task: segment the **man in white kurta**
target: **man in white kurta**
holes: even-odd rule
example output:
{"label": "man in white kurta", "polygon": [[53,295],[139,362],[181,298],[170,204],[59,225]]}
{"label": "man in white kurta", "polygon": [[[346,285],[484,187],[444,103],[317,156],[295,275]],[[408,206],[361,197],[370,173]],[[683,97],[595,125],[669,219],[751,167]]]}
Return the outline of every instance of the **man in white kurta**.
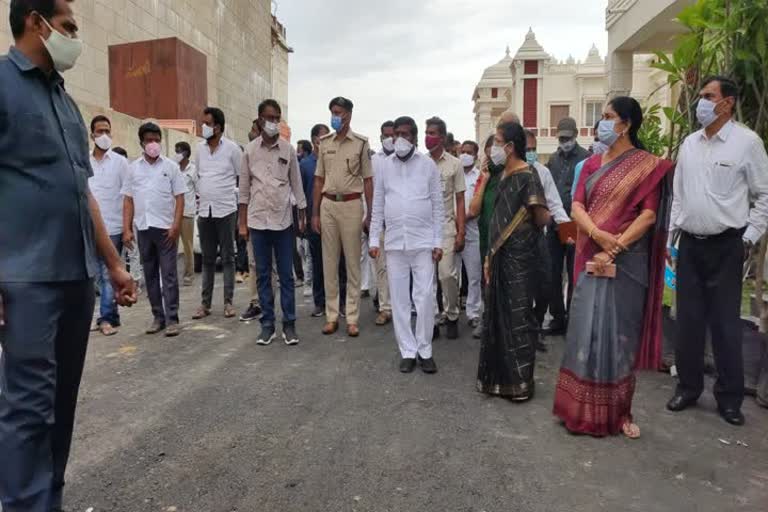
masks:
{"label": "man in white kurta", "polygon": [[[437,368],[432,355],[432,338],[435,313],[431,288],[435,278],[435,264],[442,256],[444,212],[440,171],[430,157],[416,151],[417,127],[413,118],[402,117],[395,120],[395,154],[383,159],[374,179],[374,196],[370,237],[370,254],[374,259],[380,256],[380,234],[386,223],[384,243],[395,332],[402,357],[399,371],[410,374],[415,368],[418,360],[424,373],[435,373]],[[411,274],[413,278],[413,300],[417,313],[416,330],[412,331],[409,285]]]}

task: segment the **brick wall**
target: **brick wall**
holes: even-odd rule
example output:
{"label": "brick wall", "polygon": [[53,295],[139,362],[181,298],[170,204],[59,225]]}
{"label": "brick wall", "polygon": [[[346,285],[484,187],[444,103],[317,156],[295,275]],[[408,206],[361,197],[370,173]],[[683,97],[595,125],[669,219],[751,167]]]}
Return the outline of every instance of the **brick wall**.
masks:
{"label": "brick wall", "polygon": [[[109,93],[107,49],[108,45],[175,36],[207,55],[208,104],[222,108],[227,116],[227,135],[241,143],[245,142],[259,102],[272,94],[271,77],[271,59],[272,53],[270,0],[77,0],[72,5],[85,46],[77,66],[65,74],[68,90],[78,102],[102,108],[109,108]],[[0,0],[0,46],[3,53],[12,43],[8,19],[10,0]]]}

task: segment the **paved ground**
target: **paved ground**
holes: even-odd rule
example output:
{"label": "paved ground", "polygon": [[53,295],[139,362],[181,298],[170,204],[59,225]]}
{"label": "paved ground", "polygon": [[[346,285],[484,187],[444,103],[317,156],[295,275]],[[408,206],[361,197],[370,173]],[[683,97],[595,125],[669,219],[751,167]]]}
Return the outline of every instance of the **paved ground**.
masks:
{"label": "paved ground", "polygon": [[[749,399],[744,407],[749,425],[740,429],[728,426],[716,415],[711,395],[697,409],[677,415],[664,411],[664,404],[673,389],[669,375],[643,374],[639,383],[634,412],[644,432],[640,441],[569,436],[550,414],[561,340],[551,340],[554,350],[538,360],[538,395],[531,403],[517,404],[486,397],[474,391],[478,346],[464,325],[461,340],[436,342],[435,355],[441,373],[401,375],[391,327],[375,328],[370,301],[363,307],[362,336],[356,340],[319,335],[321,320],[309,318],[309,304],[300,296],[299,347],[291,348],[277,344],[264,348],[253,343],[259,325],[223,320],[219,304],[214,317],[204,323],[183,322],[184,334],[174,340],[140,334],[149,317],[146,302],[124,314],[124,330],[114,338],[92,337],[81,397],[75,443],[68,475],[68,506],[72,511],[149,512],[359,511],[568,512],[617,511],[768,511],[768,412]],[[198,288],[184,288],[182,316],[188,320],[197,302]],[[246,304],[246,288],[238,286],[237,304]]]}

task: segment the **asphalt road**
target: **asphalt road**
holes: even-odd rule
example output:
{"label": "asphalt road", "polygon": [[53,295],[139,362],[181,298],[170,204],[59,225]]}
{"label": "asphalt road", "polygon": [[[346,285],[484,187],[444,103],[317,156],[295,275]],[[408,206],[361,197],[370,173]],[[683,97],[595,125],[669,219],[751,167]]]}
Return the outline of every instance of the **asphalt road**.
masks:
{"label": "asphalt road", "polygon": [[[663,408],[674,387],[669,375],[649,373],[640,376],[634,411],[643,433],[640,441],[570,436],[550,415],[562,339],[548,340],[553,350],[538,359],[537,396],[529,403],[517,404],[481,395],[474,390],[478,345],[464,322],[460,340],[435,342],[438,375],[401,375],[397,370],[398,356],[391,326],[375,328],[370,300],[364,303],[360,339],[321,336],[321,319],[309,318],[309,301],[299,294],[299,347],[254,345],[259,323],[245,324],[223,318],[220,302],[209,319],[196,323],[188,320],[198,302],[199,288],[182,288],[183,335],[174,339],[141,334],[150,317],[146,302],[124,313],[124,327],[116,337],[92,336],[81,395],[75,441],[68,473],[67,508],[75,512],[393,511],[532,512],[653,511],[768,511],[768,413],[748,398],[745,408],[748,424],[743,428],[730,427],[717,416],[711,394],[702,398],[699,408],[675,415]],[[247,304],[246,286],[237,289],[236,305]],[[214,296],[221,301],[220,284]]]}

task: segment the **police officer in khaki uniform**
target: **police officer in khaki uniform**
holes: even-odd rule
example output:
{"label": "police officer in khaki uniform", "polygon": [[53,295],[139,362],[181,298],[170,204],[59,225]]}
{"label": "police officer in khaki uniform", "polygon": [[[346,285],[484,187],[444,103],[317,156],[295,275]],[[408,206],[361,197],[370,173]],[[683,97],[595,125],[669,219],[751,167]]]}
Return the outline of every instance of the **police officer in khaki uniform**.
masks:
{"label": "police officer in khaki uniform", "polygon": [[[446,336],[450,339],[459,338],[458,321],[460,313],[458,269],[455,256],[463,251],[465,243],[465,207],[464,194],[466,187],[463,168],[459,160],[445,150],[447,131],[445,122],[437,116],[426,120],[426,132],[425,145],[435,163],[440,171],[443,191],[445,223],[443,229],[443,257],[438,265],[438,278],[442,287],[444,311],[447,317]],[[435,335],[439,335],[439,327],[435,324]]]}
{"label": "police officer in khaki uniform", "polygon": [[[348,336],[359,336],[359,303],[361,279],[361,240],[363,225],[368,230],[372,208],[373,178],[370,147],[367,138],[350,131],[353,103],[344,97],[337,97],[330,101],[329,108],[332,115],[331,124],[334,132],[320,139],[317,166],[314,179],[312,224],[314,231],[321,233],[326,301],[326,322],[322,333],[328,335],[337,331],[339,319],[339,275],[333,270],[338,268],[342,250],[346,261],[347,279],[346,315]],[[363,221],[364,212],[362,198],[364,193],[367,206],[367,213]]]}

